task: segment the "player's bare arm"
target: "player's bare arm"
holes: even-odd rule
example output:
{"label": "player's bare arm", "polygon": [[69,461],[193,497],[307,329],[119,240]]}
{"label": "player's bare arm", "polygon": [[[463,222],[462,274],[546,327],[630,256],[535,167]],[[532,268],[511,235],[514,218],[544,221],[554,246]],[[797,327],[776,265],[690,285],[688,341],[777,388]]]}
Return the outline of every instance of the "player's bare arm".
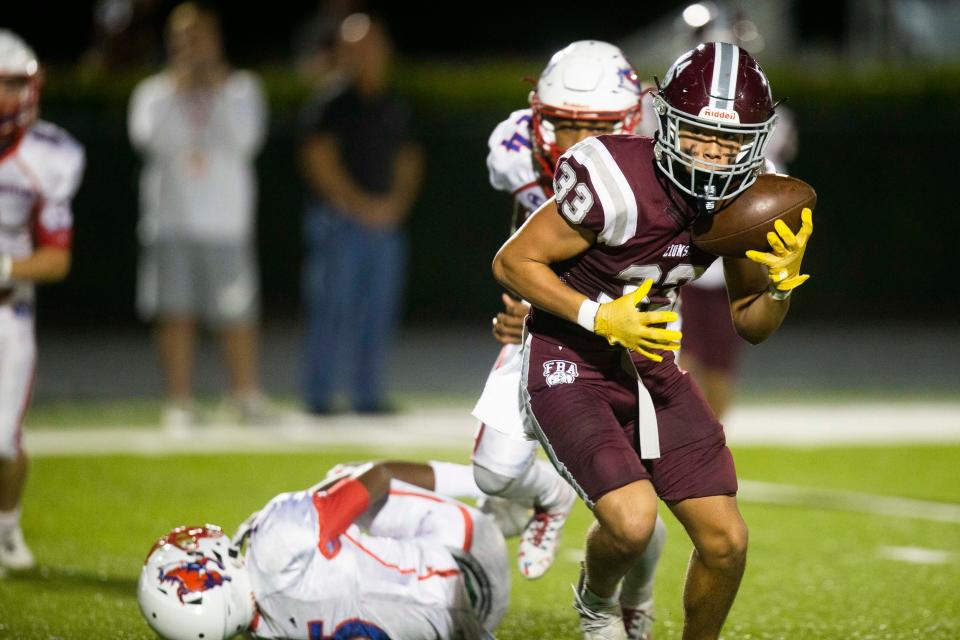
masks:
{"label": "player's bare arm", "polygon": [[56,282],[64,279],[69,271],[71,263],[71,250],[53,247],[41,247],[24,259],[12,259],[10,265],[9,280],[26,280],[38,283],[47,283]]}
{"label": "player's bare arm", "polygon": [[771,248],[771,252],[748,251],[744,259],[724,258],[724,266],[734,325],[739,335],[753,344],[761,342],[771,335],[781,324],[789,308],[789,298],[793,290],[803,284],[810,276],[800,273],[803,256],[813,229],[811,209],[804,209],[801,216],[801,227],[796,234],[780,220],[776,221],[775,232],[769,232],[767,240]]}
{"label": "player's bare arm", "polygon": [[768,294],[768,281],[764,268],[746,259],[724,258],[723,263],[733,323],[738,335],[752,344],[757,344],[765,340],[777,330],[785,317],[789,308],[790,299],[776,300]]}
{"label": "player's bare arm", "polygon": [[596,241],[595,234],[587,230],[572,227],[559,214],[555,200],[549,198],[500,249],[493,262],[493,272],[497,281],[509,291],[536,306],[572,322],[576,322],[581,305],[587,297],[564,284],[552,269],[551,265],[574,257],[590,248]]}

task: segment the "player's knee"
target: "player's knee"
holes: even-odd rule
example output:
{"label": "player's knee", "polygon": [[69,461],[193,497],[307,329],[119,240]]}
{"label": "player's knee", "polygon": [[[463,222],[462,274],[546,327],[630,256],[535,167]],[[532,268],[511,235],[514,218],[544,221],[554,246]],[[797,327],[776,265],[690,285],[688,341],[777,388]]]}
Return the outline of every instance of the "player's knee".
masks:
{"label": "player's knee", "polygon": [[496,473],[484,467],[474,464],[473,467],[474,478],[479,488],[486,494],[492,496],[500,496],[507,492],[516,480],[515,478]]}
{"label": "player's knee", "polygon": [[614,545],[621,554],[634,556],[644,553],[653,538],[656,527],[656,513],[650,514],[639,512],[623,513],[611,522],[606,523],[605,527],[608,531]]}
{"label": "player's knee", "polygon": [[697,551],[704,563],[711,568],[728,570],[739,569],[743,567],[745,563],[748,544],[748,530],[746,525],[741,519],[739,522],[731,523],[725,527],[716,529],[701,539],[697,545]]}

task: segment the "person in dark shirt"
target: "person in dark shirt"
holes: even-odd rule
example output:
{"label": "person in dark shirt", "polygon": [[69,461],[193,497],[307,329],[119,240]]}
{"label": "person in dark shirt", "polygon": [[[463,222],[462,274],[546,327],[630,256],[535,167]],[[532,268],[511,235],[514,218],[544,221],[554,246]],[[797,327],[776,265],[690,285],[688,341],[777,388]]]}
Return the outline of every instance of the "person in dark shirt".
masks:
{"label": "person in dark shirt", "polygon": [[410,137],[410,115],[407,106],[389,87],[391,44],[384,25],[366,14],[352,14],[339,25],[337,59],[348,81],[341,91],[311,103],[305,114],[305,137],[302,149],[302,168],[312,196],[305,216],[306,258],[303,283],[307,318],[305,386],[307,409],[321,415],[330,412],[340,377],[345,375],[352,407],[359,412],[382,412],[388,409],[385,386],[385,362],[399,316],[406,269],[406,242],[403,227],[422,182],[422,153]]}

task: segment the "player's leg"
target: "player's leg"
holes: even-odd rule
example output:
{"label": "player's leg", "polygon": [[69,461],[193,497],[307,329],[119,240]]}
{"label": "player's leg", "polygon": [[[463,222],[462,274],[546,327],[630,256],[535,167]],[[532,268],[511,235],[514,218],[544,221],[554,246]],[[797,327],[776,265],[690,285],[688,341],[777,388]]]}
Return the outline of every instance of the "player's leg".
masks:
{"label": "player's leg", "polygon": [[693,541],[694,549],[688,571],[684,600],[686,617],[683,638],[717,638],[735,596],[744,568],[747,540],[747,529],[736,503],[737,482],[735,466],[722,429],[701,395],[685,376],[687,388],[677,388],[668,405],[657,412],[660,428],[666,442],[661,457],[652,463],[652,473],[661,499],[668,504]]}
{"label": "player's leg", "polygon": [[658,515],[652,537],[640,558],[628,571],[622,580],[619,600],[628,640],[649,640],[652,633],[654,616],[654,605],[653,592],[657,567],[666,539],[666,527],[662,519]]}
{"label": "player's leg", "polygon": [[745,568],[748,534],[746,525],[738,509],[735,496],[712,496],[690,499],[671,505],[672,510],[689,534],[694,546],[689,565],[684,592],[685,621],[682,638],[691,640],[717,638],[736,595]]}
{"label": "player's leg", "polygon": [[23,569],[33,566],[34,558],[24,540],[20,523],[22,495],[27,476],[28,464],[27,458],[21,447],[21,431],[23,419],[30,400],[36,357],[32,313],[26,307],[18,314],[11,305],[1,305],[0,310],[0,426],[0,567]]}
{"label": "player's leg", "polygon": [[[554,465],[593,510],[597,519],[587,536],[584,567],[575,602],[585,638],[626,638],[618,596],[619,582],[640,557],[654,532],[657,514],[657,498],[650,481],[650,475],[641,462],[627,433],[629,418],[636,415],[636,381],[624,374],[622,379],[604,378],[604,372],[621,371],[619,354],[592,353],[592,362],[567,360],[579,356],[533,337],[526,348],[523,377],[528,421]],[[566,377],[549,376],[558,370],[561,358],[566,372],[577,372]]]}
{"label": "player's leg", "polygon": [[702,391],[708,403],[718,417],[722,417],[726,412],[732,399],[741,345],[741,341],[732,324],[727,293],[722,281],[701,286],[696,285],[683,287],[681,294],[681,306],[684,323],[684,340],[679,359],[679,367],[688,371]]}
{"label": "player's leg", "polygon": [[[525,437],[520,408],[519,388],[521,381],[522,359],[520,345],[506,345],[502,350],[489,376],[472,414],[482,421],[477,430],[472,458],[477,483],[487,495],[508,499],[517,505],[533,505],[535,511],[523,528],[518,556],[518,567],[523,576],[536,579],[543,575],[553,563],[563,527],[575,501],[575,492],[552,466],[536,459],[537,443]],[[514,505],[506,505],[511,511],[515,511]]]}
{"label": "player's leg", "polygon": [[559,544],[562,531],[576,498],[575,492],[549,463],[536,459],[537,442],[509,437],[491,427],[481,424],[478,429],[473,456],[473,472],[478,486],[489,496],[507,499],[516,504],[534,506],[533,514],[523,527],[518,553],[518,567],[522,575],[531,579],[539,578],[552,566]]}

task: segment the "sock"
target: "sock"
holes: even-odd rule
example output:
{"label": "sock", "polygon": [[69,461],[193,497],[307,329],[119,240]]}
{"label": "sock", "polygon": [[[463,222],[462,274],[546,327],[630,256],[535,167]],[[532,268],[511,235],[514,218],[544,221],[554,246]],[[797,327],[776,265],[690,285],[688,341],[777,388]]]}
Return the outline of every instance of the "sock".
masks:
{"label": "sock", "polygon": [[580,587],[580,598],[587,607],[593,609],[600,607],[609,607],[618,602],[618,595],[616,592],[608,597],[602,597],[595,594],[587,587],[584,580],[584,584]]}
{"label": "sock", "polygon": [[629,608],[648,608],[653,598],[653,592],[655,573],[660,556],[666,540],[666,527],[658,515],[653,535],[646,549],[640,558],[627,573],[623,580],[619,599],[621,606]]}
{"label": "sock", "polygon": [[428,461],[434,472],[434,492],[448,497],[477,499],[485,495],[476,484],[472,467],[468,465],[434,461]]}
{"label": "sock", "polygon": [[11,511],[0,511],[0,535],[3,535],[19,526],[21,515],[21,509],[19,506]]}

